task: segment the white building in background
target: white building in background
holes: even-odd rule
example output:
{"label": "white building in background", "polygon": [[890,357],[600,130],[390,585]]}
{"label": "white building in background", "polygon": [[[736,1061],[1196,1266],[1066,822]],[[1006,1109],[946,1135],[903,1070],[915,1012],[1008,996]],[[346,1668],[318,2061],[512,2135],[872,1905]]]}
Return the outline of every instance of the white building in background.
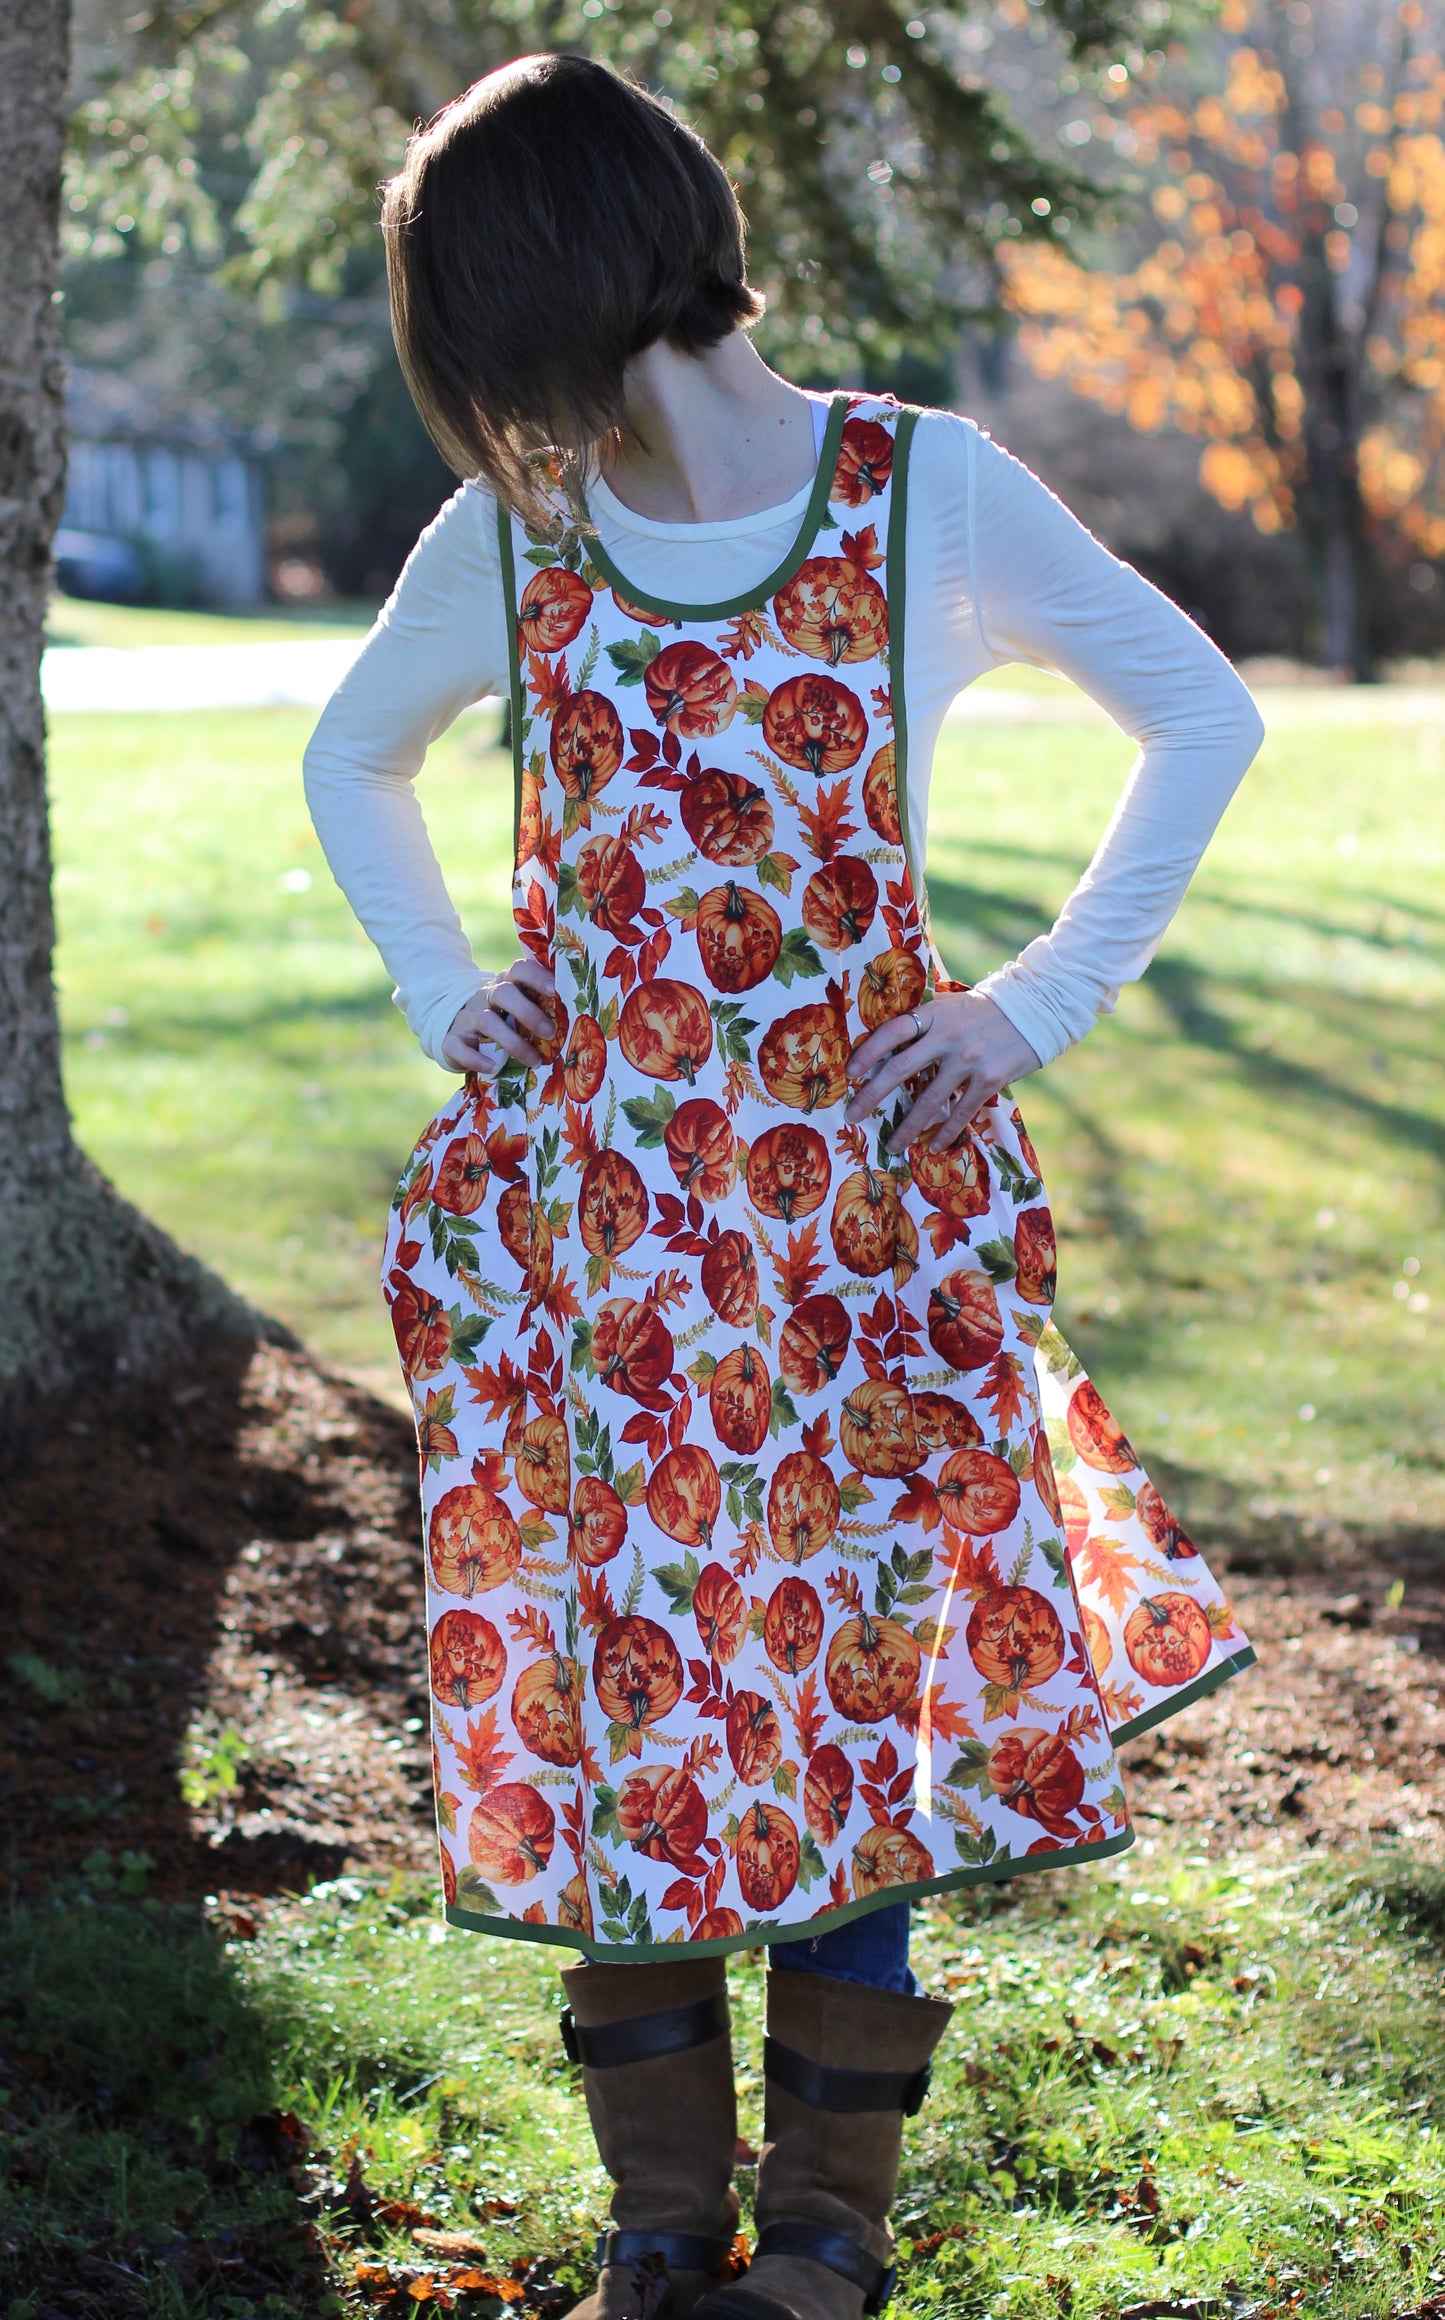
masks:
{"label": "white building in background", "polygon": [[115,373],[75,371],[67,395],[70,453],[67,497],[55,549],[59,579],[73,593],[186,604],[248,606],[264,600],[266,565],[261,461],[245,440],[192,415],[171,415],[149,406]]}

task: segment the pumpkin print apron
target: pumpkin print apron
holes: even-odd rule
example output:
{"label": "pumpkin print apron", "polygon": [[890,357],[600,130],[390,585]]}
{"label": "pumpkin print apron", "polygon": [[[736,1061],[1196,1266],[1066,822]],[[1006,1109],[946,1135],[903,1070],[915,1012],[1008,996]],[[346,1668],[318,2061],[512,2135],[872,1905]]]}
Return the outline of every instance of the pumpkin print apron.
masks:
{"label": "pumpkin print apron", "polygon": [[424,1130],[395,1198],[383,1277],[420,1439],[437,1800],[447,1916],[456,1924],[634,1959],[813,1935],[863,1911],[971,1882],[1101,1858],[1133,1842],[1114,1747],[1221,1683],[1253,1659],[1218,1587],[1050,1319],[1055,1239],[1034,1149],[1007,1093],[978,1115],[957,1152],[883,1156],[903,1101],[859,1127],[844,1121],[846,1057],[862,1035],[943,988],[907,822],[903,596],[909,409],[836,396],[810,504],[787,561],[744,600],[688,607],[648,598],[564,509],[544,529],[499,518],[513,656],[512,728],[518,786],[514,913],[520,941],[558,977],[548,1068],[470,1078]]}

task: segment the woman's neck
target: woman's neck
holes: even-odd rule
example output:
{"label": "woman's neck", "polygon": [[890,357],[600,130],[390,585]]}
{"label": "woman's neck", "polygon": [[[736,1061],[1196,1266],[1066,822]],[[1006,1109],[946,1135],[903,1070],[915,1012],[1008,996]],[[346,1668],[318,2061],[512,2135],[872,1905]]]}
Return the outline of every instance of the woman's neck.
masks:
{"label": "woman's neck", "polygon": [[816,464],[810,400],[770,370],[742,331],[735,331],[718,346],[694,356],[659,341],[631,361],[625,376],[625,420],[620,441],[604,460],[603,473],[610,490],[632,511],[657,522],[719,522],[752,514],[791,497],[811,479]]}

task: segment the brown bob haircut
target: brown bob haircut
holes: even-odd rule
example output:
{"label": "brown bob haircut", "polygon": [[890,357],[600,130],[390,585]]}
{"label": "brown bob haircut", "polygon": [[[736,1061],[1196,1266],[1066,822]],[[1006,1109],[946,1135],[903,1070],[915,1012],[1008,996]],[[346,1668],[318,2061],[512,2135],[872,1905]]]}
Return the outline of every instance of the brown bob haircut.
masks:
{"label": "brown bob haircut", "polygon": [[412,138],[401,170],[386,188],[382,215],[394,333],[401,364],[420,415],[446,461],[462,476],[481,476],[505,503],[536,512],[535,454],[548,446],[562,453],[565,468],[582,475],[623,414],[623,372],[630,358],[658,340],[699,353],[760,316],[764,302],[745,282],[744,223],[732,185],[705,144],[647,92],[599,63],[571,54],[539,54],[516,60],[476,83]]}

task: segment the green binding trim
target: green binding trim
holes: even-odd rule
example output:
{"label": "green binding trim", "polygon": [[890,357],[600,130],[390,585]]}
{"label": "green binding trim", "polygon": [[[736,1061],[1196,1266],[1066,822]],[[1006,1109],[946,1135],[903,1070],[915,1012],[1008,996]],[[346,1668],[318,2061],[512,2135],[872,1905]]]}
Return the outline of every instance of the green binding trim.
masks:
{"label": "green binding trim", "polygon": [[822,1913],[785,1930],[765,1922],[732,1937],[706,1941],[678,1940],[641,1946],[601,1943],[556,1927],[526,1924],[510,1919],[469,1913],[452,1904],[444,1909],[445,1920],[458,1928],[577,1949],[594,1962],[675,1962],[681,1957],[717,1956],[794,1940],[812,1939],[879,1909],[978,1884],[1006,1881],[1034,1871],[1092,1863],[1128,1850],[1136,1840],[1131,1827],[1117,1836],[1094,1844],[1040,1854],[1012,1857],[927,1881],[890,1887],[838,1909]]}
{"label": "green binding trim", "polygon": [[849,399],[847,391],[840,391],[833,396],[810,497],[792,546],[781,564],[751,591],[730,600],[702,605],[680,604],[654,597],[632,584],[613,562],[594,531],[587,537],[587,555],[617,591],[628,601],[647,611],[681,622],[720,619],[761,606],[791,579],[811,550],[829,500]]}
{"label": "green binding trim", "polygon": [[921,412],[910,407],[901,413],[895,432],[886,563],[889,635],[888,653],[890,693],[894,727],[895,773],[895,800],[910,879],[922,913],[923,890],[910,827],[908,795],[908,739],[904,663],[906,588],[906,520],[909,456],[913,433]]}
{"label": "green binding trim", "polygon": [[500,566],[503,588],[508,650],[510,722],[514,785],[514,865],[519,842],[522,795],[523,750],[522,739],[523,694],[521,683],[515,562],[510,511],[499,501],[497,510]]}
{"label": "green binding trim", "polygon": [[1203,1674],[1193,1683],[1113,1731],[1110,1736],[1112,1744],[1116,1747],[1154,1728],[1184,1708],[1207,1696],[1258,1661],[1253,1647],[1247,1647]]}

